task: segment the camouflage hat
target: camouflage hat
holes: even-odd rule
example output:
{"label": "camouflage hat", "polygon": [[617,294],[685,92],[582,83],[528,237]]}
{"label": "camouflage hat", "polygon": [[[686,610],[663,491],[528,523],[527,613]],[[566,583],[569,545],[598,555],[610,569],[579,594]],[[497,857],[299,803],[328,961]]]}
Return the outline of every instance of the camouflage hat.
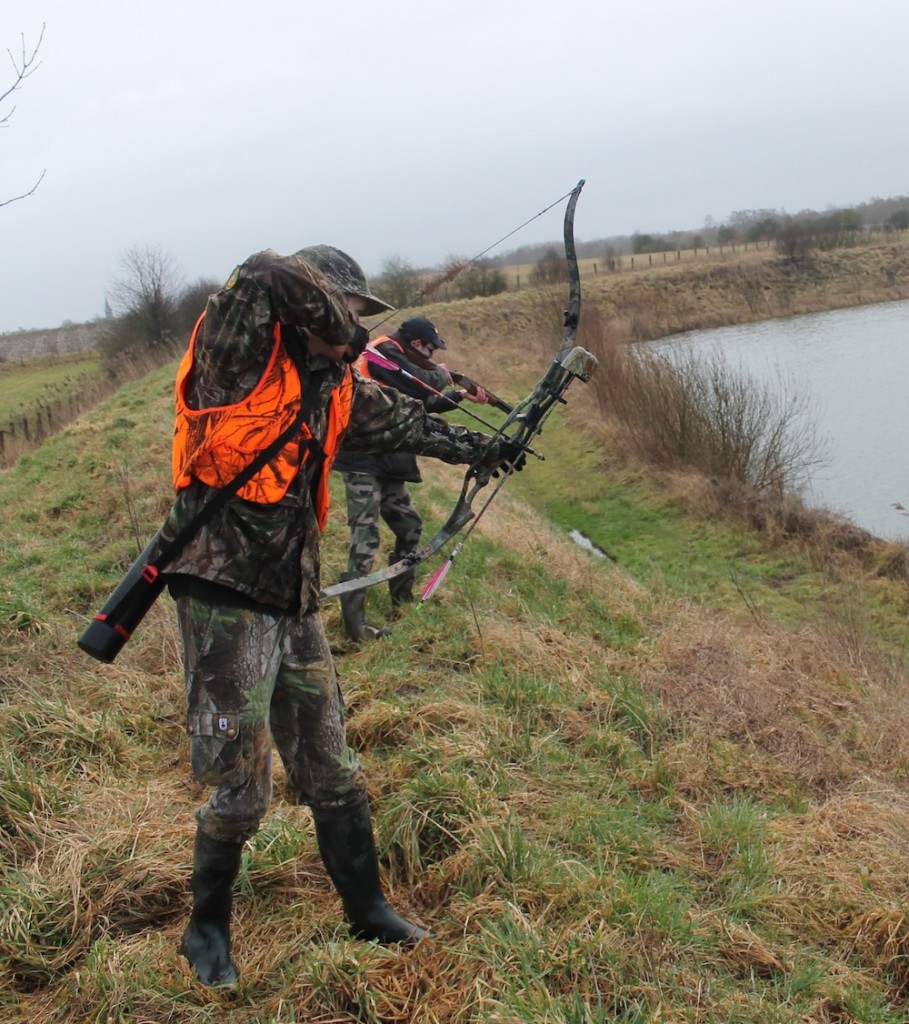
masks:
{"label": "camouflage hat", "polygon": [[334,284],[347,294],[359,296],[368,301],[362,315],[369,316],[394,309],[394,307],[375,296],[370,290],[363,270],[354,259],[342,251],[330,245],[320,244],[298,250],[297,255],[316,266],[330,282]]}

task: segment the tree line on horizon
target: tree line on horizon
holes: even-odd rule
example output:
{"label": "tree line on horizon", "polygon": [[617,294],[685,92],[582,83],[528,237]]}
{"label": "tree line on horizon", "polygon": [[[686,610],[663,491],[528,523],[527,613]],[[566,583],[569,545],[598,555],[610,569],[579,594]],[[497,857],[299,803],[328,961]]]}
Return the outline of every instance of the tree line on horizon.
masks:
{"label": "tree line on horizon", "polygon": [[[621,256],[758,243],[773,245],[780,256],[792,262],[808,260],[815,251],[827,251],[856,244],[870,231],[896,232],[909,229],[909,196],[876,198],[855,207],[818,212],[806,209],[795,215],[773,210],[738,210],[720,225],[708,217],[700,230],[657,234],[642,233],[576,242],[579,258],[601,259],[604,271],[616,270]],[[183,345],[209,295],[220,288],[221,282],[202,277],[185,284],[174,257],[159,247],[134,246],[121,253],[119,269],[105,301],[104,317],[99,321],[98,347],[106,363],[115,365],[127,349],[143,349],[148,354],[167,360]],[[549,242],[524,246],[471,263],[454,278],[445,298],[471,298],[500,294],[509,288],[503,268],[515,265],[531,265],[526,279],[531,286],[566,280],[567,270],[561,243]],[[372,277],[373,286],[396,308],[415,308],[435,298],[424,291],[426,279],[438,269],[417,267],[397,254],[384,259],[379,274]],[[453,257],[447,265],[453,266],[459,261]]]}
{"label": "tree line on horizon", "polygon": [[[814,251],[827,251],[856,244],[869,230],[898,231],[909,230],[909,195],[887,199],[875,199],[854,208],[820,212],[805,210],[794,216],[770,210],[750,210],[733,213],[723,225],[708,220],[701,231],[652,235],[643,233],[576,243],[580,258],[602,258],[604,270],[616,269],[618,256],[763,242],[774,245],[780,256],[792,262],[807,260]],[[121,254],[119,275],[112,282],[99,335],[99,349],[107,365],[117,364],[126,350],[140,349],[163,360],[172,357],[185,341],[209,295],[220,287],[220,282],[202,277],[186,285],[182,280],[173,257],[156,246],[134,246]],[[551,242],[516,249],[471,263],[452,280],[448,297],[467,298],[499,294],[509,287],[503,269],[514,264],[531,265],[527,280],[532,286],[566,280],[567,270],[561,246]],[[417,268],[399,255],[385,259],[380,274],[373,278],[373,286],[396,308],[418,307],[434,297],[424,293],[425,281],[432,268]]]}
{"label": "tree line on horizon", "polygon": [[[876,198],[852,208],[825,211],[804,210],[794,215],[767,209],[737,211],[720,224],[708,217],[702,229],[654,234],[641,232],[575,243],[579,258],[601,259],[605,271],[616,270],[621,256],[728,246],[751,243],[773,245],[781,256],[792,261],[806,259],[814,251],[827,251],[856,244],[869,231],[891,232],[909,230],[909,199],[909,195],[884,199]],[[508,289],[503,267],[530,264],[529,284],[544,284],[565,280],[567,272],[561,243],[545,242],[520,247],[474,263],[453,284],[451,294],[455,299],[497,294]],[[399,306],[421,304],[420,284],[433,268],[418,268],[399,255],[384,260],[375,284],[392,303]]]}

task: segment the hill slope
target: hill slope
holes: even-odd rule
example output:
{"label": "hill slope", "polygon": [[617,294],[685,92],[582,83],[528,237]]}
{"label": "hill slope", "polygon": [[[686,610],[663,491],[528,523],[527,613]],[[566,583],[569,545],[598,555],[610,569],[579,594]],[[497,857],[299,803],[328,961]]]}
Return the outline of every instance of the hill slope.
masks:
{"label": "hill slope", "polygon": [[[19,1021],[542,1021],[861,1021],[894,1024],[907,1018],[909,931],[904,912],[909,859],[909,713],[905,700],[905,584],[848,565],[819,567],[798,547],[776,548],[737,525],[691,515],[674,485],[612,455],[607,436],[555,417],[539,442],[549,457],[514,478],[478,528],[436,600],[396,621],[392,638],[357,651],[343,645],[334,606],[325,611],[350,712],[350,734],[367,767],[384,867],[393,900],[432,925],[439,939],[410,955],[351,942],[318,859],[308,814],[277,799],[242,868],[234,926],[243,983],[237,1001],[224,1006],[192,984],[174,951],[186,916],[193,808],[205,798],[186,766],[179,653],[170,600],[163,597],[114,666],[97,666],[75,649],[74,638],[167,511],[172,366],[126,388],[0,477],[2,508],[0,811],[3,907],[0,923],[0,1020]],[[545,367],[547,356],[496,320],[458,351],[472,366],[495,343],[498,392]],[[450,509],[461,473],[424,462],[426,482],[416,493],[433,525]],[[343,562],[346,532],[337,502],[326,537],[327,578]],[[616,561],[594,558],[566,537],[571,524],[592,533]],[[589,424],[595,418],[583,392],[571,398]],[[544,497],[558,527],[532,510]],[[384,593],[370,596],[379,616],[389,611]]]}

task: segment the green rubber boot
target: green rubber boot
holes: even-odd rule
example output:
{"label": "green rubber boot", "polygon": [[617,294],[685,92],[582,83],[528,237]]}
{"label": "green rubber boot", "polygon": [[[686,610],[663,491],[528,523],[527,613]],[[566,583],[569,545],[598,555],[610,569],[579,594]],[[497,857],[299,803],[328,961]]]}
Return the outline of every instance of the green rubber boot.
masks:
{"label": "green rubber boot", "polygon": [[[361,641],[381,638],[390,635],[390,629],[373,627],[366,622],[365,613],[366,594],[364,589],[341,595],[339,599],[345,631],[349,638],[356,641]],[[340,578],[341,582],[357,578],[358,573],[343,573]]]}
{"label": "green rubber boot", "polygon": [[313,813],[319,849],[327,871],[341,897],[346,919],[356,937],[385,945],[400,944],[412,947],[422,939],[429,937],[429,932],[398,914],[387,901],[382,891],[376,850],[366,794],[351,804],[336,808],[314,810]]}
{"label": "green rubber boot", "polygon": [[191,917],[183,935],[179,951],[193,967],[201,983],[214,988],[235,988],[239,974],[230,956],[230,923],[233,884],[239,872],[243,843],[217,841],[197,828],[194,850],[194,860],[191,884],[194,901]]}

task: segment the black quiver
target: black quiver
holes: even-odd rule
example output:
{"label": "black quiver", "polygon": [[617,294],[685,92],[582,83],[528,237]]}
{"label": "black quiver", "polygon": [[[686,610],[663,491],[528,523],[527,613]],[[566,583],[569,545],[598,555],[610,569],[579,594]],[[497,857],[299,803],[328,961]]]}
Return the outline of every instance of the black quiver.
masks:
{"label": "black quiver", "polygon": [[112,662],[150,609],[165,586],[164,578],[156,567],[149,562],[150,555],[158,540],[157,532],[130,568],[110,597],[83,632],[77,642],[79,648],[97,660],[106,663]]}

